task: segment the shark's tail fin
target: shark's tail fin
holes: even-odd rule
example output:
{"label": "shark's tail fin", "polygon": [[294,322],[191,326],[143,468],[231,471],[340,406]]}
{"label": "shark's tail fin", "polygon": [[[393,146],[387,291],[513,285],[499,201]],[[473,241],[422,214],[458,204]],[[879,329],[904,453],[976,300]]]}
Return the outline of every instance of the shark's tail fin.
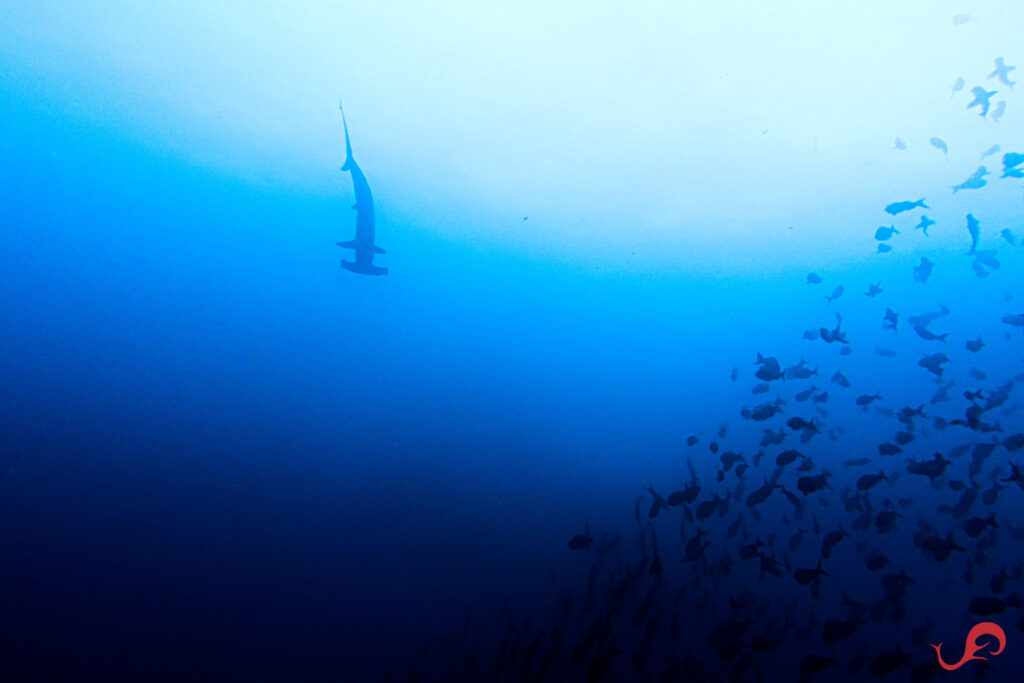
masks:
{"label": "shark's tail fin", "polygon": [[351,144],[349,134],[341,100],[339,98],[339,109],[342,115],[346,146],[346,158],[344,163],[341,168],[344,172],[349,169],[349,164],[353,161]]}

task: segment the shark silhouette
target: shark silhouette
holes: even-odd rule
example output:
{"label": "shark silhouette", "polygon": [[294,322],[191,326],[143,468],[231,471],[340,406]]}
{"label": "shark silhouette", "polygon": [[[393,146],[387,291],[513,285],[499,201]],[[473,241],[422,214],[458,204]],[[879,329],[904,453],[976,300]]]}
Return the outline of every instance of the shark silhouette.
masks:
{"label": "shark silhouette", "polygon": [[375,215],[372,194],[365,176],[353,156],[347,124],[342,106],[338,104],[342,115],[346,146],[346,159],[340,170],[349,172],[352,178],[356,202],[350,207],[356,211],[356,239],[336,243],[341,247],[354,249],[356,261],[341,260],[341,266],[351,272],[370,275],[387,275],[387,268],[375,266],[373,262],[375,254],[383,254],[387,252],[375,245]]}

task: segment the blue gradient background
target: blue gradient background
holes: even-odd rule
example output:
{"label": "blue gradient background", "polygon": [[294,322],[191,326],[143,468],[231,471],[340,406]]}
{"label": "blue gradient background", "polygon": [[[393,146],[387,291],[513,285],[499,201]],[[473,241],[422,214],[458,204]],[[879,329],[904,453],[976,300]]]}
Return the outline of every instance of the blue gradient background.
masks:
{"label": "blue gradient background", "polygon": [[[822,296],[845,282],[844,317],[858,333],[853,389],[919,398],[934,388],[914,361],[881,366],[871,348],[892,343],[877,327],[876,303],[859,295],[870,281],[886,280],[885,305],[911,315],[949,304],[948,330],[992,340],[990,375],[1019,370],[1019,335],[999,348],[1006,293],[1020,295],[1020,255],[999,248],[1004,268],[981,281],[969,269],[963,214],[983,215],[984,242],[994,247],[995,226],[1021,230],[1021,183],[995,179],[982,191],[948,194],[995,141],[1006,151],[1024,149],[1015,93],[1001,122],[982,119],[948,90],[958,75],[982,84],[997,54],[1018,65],[1024,16],[1018,3],[869,2],[844,7],[816,2],[695,4],[397,3],[4,3],[0,8],[0,183],[3,262],[0,274],[0,524],[4,656],[23,680],[152,678],[160,667],[168,679],[367,677],[436,631],[512,600],[523,606],[548,604],[562,581],[581,580],[579,558],[565,556],[565,539],[581,528],[628,528],[639,487],[681,476],[681,444],[687,433],[711,434],[724,419],[739,429],[749,383],[727,380],[734,365],[749,374],[756,351],[821,363],[826,351],[801,341],[799,331],[835,322]],[[354,223],[337,100],[343,95],[355,153],[374,190],[386,278],[359,278],[338,268],[337,240],[349,239]],[[877,257],[872,236],[888,202],[924,196],[937,223],[929,240],[909,228],[895,253]],[[926,287],[912,281],[909,269],[925,254],[940,264]],[[907,337],[906,359],[936,348]],[[962,340],[946,350],[966,378]],[[825,277],[827,291],[803,286],[811,269]],[[950,143],[948,159],[927,144],[931,135]],[[1002,502],[1019,510],[1021,492],[1010,489]]]}

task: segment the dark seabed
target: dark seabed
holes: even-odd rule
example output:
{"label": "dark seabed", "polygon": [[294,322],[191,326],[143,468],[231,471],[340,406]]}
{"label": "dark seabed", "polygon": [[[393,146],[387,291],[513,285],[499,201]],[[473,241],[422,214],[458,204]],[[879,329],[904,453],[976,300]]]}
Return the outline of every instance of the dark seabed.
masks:
{"label": "dark seabed", "polygon": [[[783,3],[778,17],[748,2],[697,11],[648,6],[627,17],[610,5],[560,11],[383,5],[356,9],[55,4],[0,11],[3,132],[0,295],[0,678],[6,681],[648,681],[1019,680],[1024,662],[1024,139],[1018,109],[1023,10],[1013,3],[903,8],[872,2],[855,11]],[[342,92],[353,152],[374,194],[378,278],[337,267],[367,245],[352,238],[369,205],[347,170],[337,93]]]}

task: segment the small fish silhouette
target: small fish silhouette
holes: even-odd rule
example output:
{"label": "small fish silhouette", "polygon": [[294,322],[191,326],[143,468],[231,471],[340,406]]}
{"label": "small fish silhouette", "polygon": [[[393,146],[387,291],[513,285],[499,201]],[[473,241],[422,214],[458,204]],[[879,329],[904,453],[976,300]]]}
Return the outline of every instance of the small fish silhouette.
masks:
{"label": "small fish silhouette", "polygon": [[980,223],[973,215],[969,213],[966,218],[967,222],[967,229],[971,238],[971,245],[969,254],[975,254],[978,243],[980,234]]}
{"label": "small fish silhouette", "polygon": [[979,106],[981,109],[980,116],[984,117],[988,115],[990,104],[990,98],[999,91],[986,91],[982,86],[974,86],[971,91],[975,98],[967,106],[967,110]]}
{"label": "small fish silhouette", "polygon": [[932,137],[929,141],[932,146],[942,151],[944,155],[948,153],[948,149],[947,145],[943,139],[936,137]]}
{"label": "small fish silhouette", "polygon": [[963,89],[965,85],[965,81],[963,77],[958,77],[955,82],[951,87],[951,99],[955,94]]}
{"label": "small fish silhouette", "polygon": [[880,226],[875,233],[875,239],[879,241],[887,241],[895,234],[899,234],[899,231],[893,226]]}
{"label": "small fish silhouette", "polygon": [[979,189],[988,183],[982,178],[989,173],[985,166],[980,166],[975,172],[961,183],[959,185],[953,186],[953,193],[955,194],[958,190],[967,189]]}
{"label": "small fish silhouette", "polygon": [[922,283],[926,283],[931,274],[935,264],[926,257],[922,257],[919,265],[913,268],[915,280]]}
{"label": "small fish silhouette", "polygon": [[936,222],[925,215],[922,215],[920,222],[915,227],[915,229],[922,229],[926,238],[928,235],[928,228],[936,223]]}
{"label": "small fish silhouette", "polygon": [[1000,100],[996,105],[992,112],[991,111],[990,117],[994,122],[998,123],[1001,118],[1004,114],[1006,110],[1006,100]]}
{"label": "small fish silhouette", "polygon": [[917,208],[930,208],[924,202],[924,198],[917,201],[903,201],[891,203],[885,207],[885,211],[890,214],[894,215]]}
{"label": "small fish silhouette", "polygon": [[1024,169],[1018,168],[1024,161],[1024,154],[1014,152],[1010,152],[1003,155],[1003,171],[1002,178],[1010,177],[1019,178],[1024,178]]}
{"label": "small fish silhouette", "polygon": [[906,143],[897,137],[894,144],[894,149],[897,150],[903,151],[907,149]]}
{"label": "small fish silhouette", "polygon": [[1002,57],[997,57],[994,61],[996,68],[986,77],[989,79],[996,78],[1002,83],[1012,89],[1012,88],[1015,83],[1008,80],[1009,72],[1015,70],[1015,66],[1006,66]]}

